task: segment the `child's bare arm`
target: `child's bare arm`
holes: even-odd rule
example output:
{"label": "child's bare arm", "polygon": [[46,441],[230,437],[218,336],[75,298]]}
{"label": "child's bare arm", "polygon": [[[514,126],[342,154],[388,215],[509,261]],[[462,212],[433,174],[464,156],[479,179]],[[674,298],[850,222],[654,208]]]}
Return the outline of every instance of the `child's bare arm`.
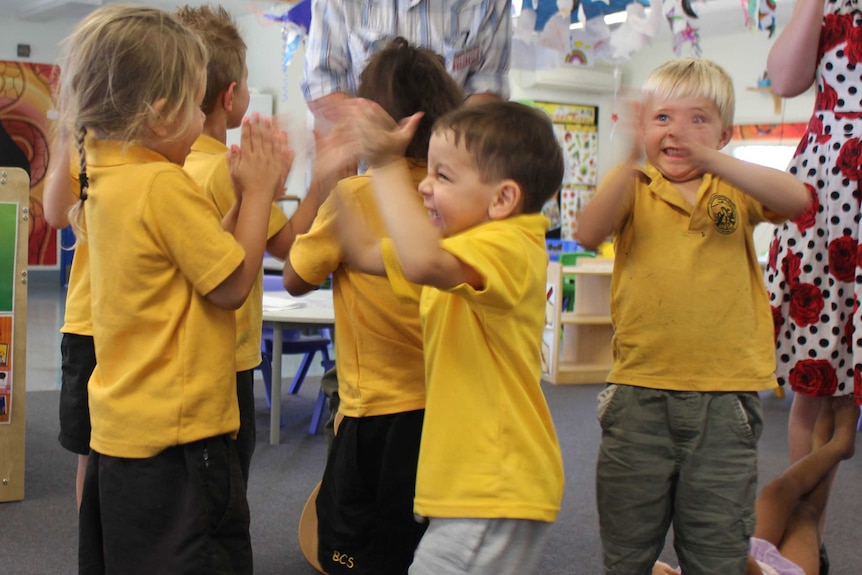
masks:
{"label": "child's bare arm", "polygon": [[336,229],[343,253],[344,260],[353,268],[361,272],[381,276],[385,275],[385,268],[382,255],[380,239],[374,236],[358,212],[341,195],[337,195]]}
{"label": "child's bare arm", "polygon": [[804,185],[791,174],[772,168],[749,163],[714,149],[699,145],[690,145],[690,149],[697,162],[705,172],[711,173],[727,181],[751,196],[769,209],[790,218],[798,216],[808,207],[811,197]]}
{"label": "child's bare arm", "polygon": [[619,166],[602,182],[594,196],[577,216],[577,230],[574,238],[582,245],[588,249],[595,249],[610,235],[617,230],[624,215],[624,207],[629,204],[631,195],[634,191],[634,171],[637,167],[636,162],[630,161]]}
{"label": "child's bare arm", "polygon": [[72,182],[70,175],[70,148],[66,138],[59,136],[52,141],[51,152],[52,161],[47,175],[43,193],[43,201],[45,218],[49,225],[57,230],[69,226],[69,219],[68,214],[71,207],[78,201],[78,197],[71,188]]}
{"label": "child's bare arm", "polygon": [[256,115],[250,120],[244,120],[242,127],[242,148],[232,150],[230,158],[231,170],[234,186],[241,198],[234,235],[245,251],[245,258],[238,268],[218,286],[206,294],[207,299],[216,305],[228,309],[235,309],[242,305],[258,276],[265,248],[267,224],[273,198],[283,190],[283,170],[290,153],[285,134],[268,120],[262,120]]}
{"label": "child's bare arm", "polygon": [[440,244],[441,235],[415,200],[416,189],[403,153],[413,136],[422,115],[417,113],[398,126],[382,108],[371,102],[357,101],[357,113],[352,116],[351,121],[360,153],[367,158],[372,167],[375,194],[389,234],[393,241],[405,278],[413,283],[447,289],[466,283],[477,289],[483,287],[483,280],[478,272],[442,248]]}
{"label": "child's bare arm", "polygon": [[595,249],[610,235],[617,230],[625,213],[625,208],[630,202],[630,197],[634,192],[634,171],[638,166],[643,150],[641,117],[642,109],[639,102],[631,101],[626,104],[627,113],[626,118],[620,125],[622,136],[629,139],[627,159],[602,181],[595,195],[577,216],[577,230],[575,237],[578,243],[589,249]]}
{"label": "child's bare arm", "polygon": [[267,252],[277,258],[285,260],[296,237],[310,229],[320,207],[327,198],[339,179],[347,176],[356,163],[356,156],[348,145],[343,125],[338,125],[325,136],[315,132],[315,142],[316,156],[313,177],[306,195],[284,228],[267,241]]}

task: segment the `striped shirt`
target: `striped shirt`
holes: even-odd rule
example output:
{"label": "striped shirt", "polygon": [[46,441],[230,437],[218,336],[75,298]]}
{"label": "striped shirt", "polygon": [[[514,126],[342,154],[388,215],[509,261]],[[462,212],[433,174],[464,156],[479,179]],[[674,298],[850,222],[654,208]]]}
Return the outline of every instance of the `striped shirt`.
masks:
{"label": "striped shirt", "polygon": [[306,49],[303,91],[306,100],[311,101],[336,92],[356,95],[359,76],[369,57],[398,35],[410,42],[433,50],[445,58],[448,71],[463,88],[466,96],[490,92],[508,100],[508,74],[511,46],[511,0],[313,0],[311,22]]}

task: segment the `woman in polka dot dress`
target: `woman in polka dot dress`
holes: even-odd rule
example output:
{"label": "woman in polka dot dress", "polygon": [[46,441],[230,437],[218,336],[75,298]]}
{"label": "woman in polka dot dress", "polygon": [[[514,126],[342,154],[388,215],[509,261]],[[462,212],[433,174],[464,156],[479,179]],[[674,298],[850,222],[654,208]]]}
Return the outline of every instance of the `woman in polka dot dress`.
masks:
{"label": "woman in polka dot dress", "polygon": [[793,15],[770,51],[767,68],[774,92],[786,97],[798,95],[816,81],[817,89],[814,113],[788,170],[807,186],[813,200],[807,212],[777,229],[769,254],[767,282],[775,323],[778,380],[796,391],[789,423],[790,462],[798,460],[811,450],[812,429],[821,404],[830,396],[854,394],[857,402],[862,402],[862,313],[858,310],[862,296],[862,267],[857,266],[862,230],[862,196],[860,185],[862,170],[862,0],[796,0]]}

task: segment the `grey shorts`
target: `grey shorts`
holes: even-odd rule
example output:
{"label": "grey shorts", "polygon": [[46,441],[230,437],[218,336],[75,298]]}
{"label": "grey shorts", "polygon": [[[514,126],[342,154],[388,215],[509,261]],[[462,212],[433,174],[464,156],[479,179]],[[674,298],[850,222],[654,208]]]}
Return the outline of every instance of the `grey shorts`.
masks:
{"label": "grey shorts", "polygon": [[597,465],[597,497],[605,570],[607,575],[627,575],[650,572],[663,547],[668,528],[673,524],[675,549],[685,575],[744,574],[750,538],[754,530],[757,471],[757,444],[762,428],[762,410],[757,393],[708,393],[667,391],[624,385],[611,384],[600,393],[598,415],[603,430]]}
{"label": "grey shorts", "polygon": [[532,575],[541,558],[551,523],[521,519],[445,518],[431,518],[426,532],[419,544],[408,575]]}

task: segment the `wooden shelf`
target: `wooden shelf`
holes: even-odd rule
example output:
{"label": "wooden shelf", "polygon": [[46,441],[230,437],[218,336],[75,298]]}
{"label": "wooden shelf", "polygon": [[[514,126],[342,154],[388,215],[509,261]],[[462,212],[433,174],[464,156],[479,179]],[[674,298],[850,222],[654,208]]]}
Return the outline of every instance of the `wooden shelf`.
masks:
{"label": "wooden shelf", "polygon": [[[543,366],[543,380],[556,384],[581,384],[604,383],[613,363],[612,345],[613,329],[610,313],[610,286],[613,266],[611,259],[583,259],[584,264],[564,267],[555,262],[549,263],[545,327],[542,344]],[[567,282],[574,282],[574,311],[562,311],[562,291],[564,275]]]}
{"label": "wooden shelf", "polygon": [[611,323],[611,315],[590,315],[574,312],[562,312],[560,316],[560,323],[563,325],[606,325]]}

